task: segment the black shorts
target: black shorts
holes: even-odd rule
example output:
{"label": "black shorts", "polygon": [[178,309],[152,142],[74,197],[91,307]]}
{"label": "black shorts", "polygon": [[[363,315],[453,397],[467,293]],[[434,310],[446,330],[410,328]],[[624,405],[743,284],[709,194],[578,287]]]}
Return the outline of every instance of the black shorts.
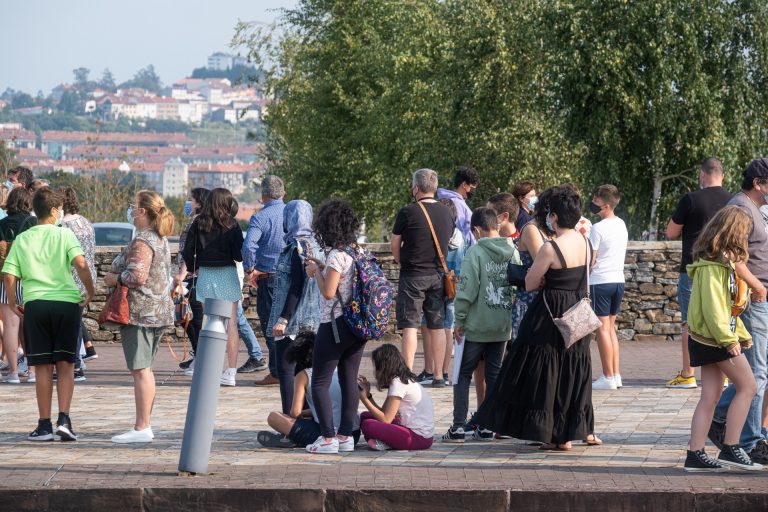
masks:
{"label": "black shorts", "polygon": [[688,340],[688,348],[690,359],[691,367],[699,367],[724,361],[733,357],[725,348],[719,347],[714,347],[697,342],[689,337]]}
{"label": "black shorts", "polygon": [[397,329],[412,328],[420,328],[422,321],[422,312],[428,329],[444,329],[445,301],[442,276],[436,273],[429,276],[411,276],[401,273],[398,288],[398,292],[396,300]]}
{"label": "black shorts", "polygon": [[82,313],[82,308],[76,303],[42,300],[35,300],[25,303],[23,327],[26,345],[26,353],[29,365],[53,364],[60,361],[74,363],[77,359],[77,349],[80,332]]}

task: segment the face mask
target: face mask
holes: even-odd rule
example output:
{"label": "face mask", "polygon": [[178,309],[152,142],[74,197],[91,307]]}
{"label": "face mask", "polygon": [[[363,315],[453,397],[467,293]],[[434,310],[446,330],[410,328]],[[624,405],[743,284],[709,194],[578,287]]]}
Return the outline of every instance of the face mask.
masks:
{"label": "face mask", "polygon": [[58,210],[58,216],[55,221],[55,226],[61,226],[62,222],[63,215],[63,210],[61,209]]}
{"label": "face mask", "polygon": [[603,208],[593,202],[591,204],[590,202],[589,208],[590,212],[596,215],[600,213],[602,209]]}
{"label": "face mask", "polygon": [[126,213],[127,221],[132,224],[134,220],[132,213],[132,207],[129,206]]}
{"label": "face mask", "polygon": [[13,190],[14,188],[14,183],[9,180],[7,180],[5,184],[5,185],[8,189],[9,190]]}
{"label": "face mask", "polygon": [[191,216],[192,214],[192,209],[191,200],[190,202],[189,200],[185,202],[184,208],[184,212],[186,216]]}
{"label": "face mask", "polygon": [[538,202],[538,197],[536,196],[532,196],[529,200],[527,205],[529,210],[534,210],[534,209]]}
{"label": "face mask", "polygon": [[474,192],[473,190],[466,192],[466,200],[471,200],[474,194]]}
{"label": "face mask", "polygon": [[550,214],[548,214],[545,218],[545,222],[547,229],[551,232],[556,232],[556,230],[551,221],[550,220]]}

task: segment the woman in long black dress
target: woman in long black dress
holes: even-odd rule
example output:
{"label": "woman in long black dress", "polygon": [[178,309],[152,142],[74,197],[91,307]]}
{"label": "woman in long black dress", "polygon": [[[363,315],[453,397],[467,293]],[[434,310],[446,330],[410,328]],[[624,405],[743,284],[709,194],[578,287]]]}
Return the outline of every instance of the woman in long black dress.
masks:
{"label": "woman in long black dress", "polygon": [[577,193],[570,188],[561,186],[553,189],[548,203],[546,221],[549,229],[557,233],[555,239],[543,245],[526,277],[527,291],[541,290],[522,319],[516,340],[506,358],[493,390],[477,413],[478,423],[499,434],[545,443],[545,448],[568,450],[572,440],[592,438],[594,420],[592,402],[590,346],[588,338],[582,339],[566,350],[563,339],[544,303],[545,297],[553,316],[559,317],[586,295],[586,280],[588,243],[584,236],[574,230],[580,216],[582,203]]}

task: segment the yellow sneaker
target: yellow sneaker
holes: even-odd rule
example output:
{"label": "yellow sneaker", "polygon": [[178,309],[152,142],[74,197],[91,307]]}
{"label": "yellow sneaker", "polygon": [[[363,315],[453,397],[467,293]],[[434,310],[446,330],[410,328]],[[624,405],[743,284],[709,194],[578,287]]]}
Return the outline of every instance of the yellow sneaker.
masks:
{"label": "yellow sneaker", "polygon": [[671,380],[667,382],[666,386],[667,388],[682,389],[690,389],[697,388],[697,382],[695,376],[692,376],[687,378],[682,376],[682,372],[679,372],[677,376]]}
{"label": "yellow sneaker", "polygon": [[726,388],[729,386],[729,380],[726,376],[724,379],[723,387]]}

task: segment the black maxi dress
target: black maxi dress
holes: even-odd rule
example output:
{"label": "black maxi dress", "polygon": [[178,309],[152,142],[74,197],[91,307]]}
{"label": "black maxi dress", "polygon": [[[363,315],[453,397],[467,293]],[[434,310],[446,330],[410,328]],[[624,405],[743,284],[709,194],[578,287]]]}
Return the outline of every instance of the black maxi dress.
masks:
{"label": "black maxi dress", "polygon": [[476,416],[478,424],[497,433],[520,439],[561,445],[572,440],[584,439],[594,431],[594,416],[592,403],[591,364],[589,337],[580,340],[566,350],[563,338],[551,318],[544,303],[544,294],[554,317],[559,317],[586,295],[586,266],[568,268],[557,244],[553,240],[552,244],[561,262],[562,269],[549,269],[545,275],[545,286],[532,303],[521,322],[517,337],[505,359],[495,384]]}

